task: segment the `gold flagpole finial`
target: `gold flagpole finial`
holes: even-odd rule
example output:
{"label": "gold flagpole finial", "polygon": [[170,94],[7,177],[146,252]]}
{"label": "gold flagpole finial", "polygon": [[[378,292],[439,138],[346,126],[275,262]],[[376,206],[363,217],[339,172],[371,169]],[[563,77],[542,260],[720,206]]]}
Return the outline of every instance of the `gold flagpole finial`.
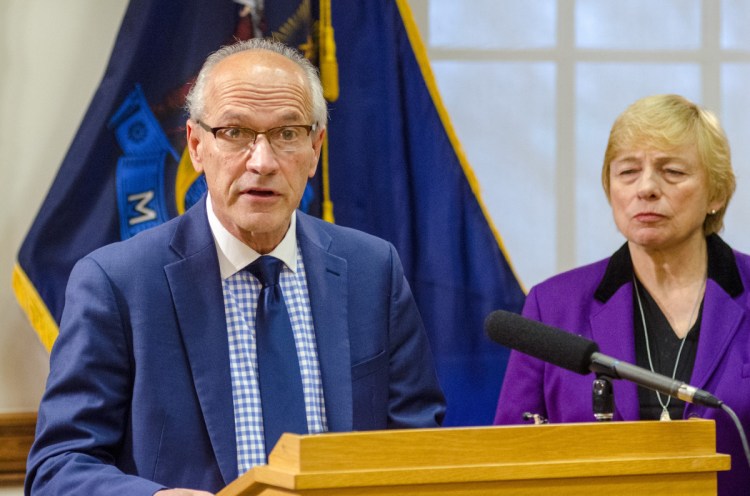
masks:
{"label": "gold flagpole finial", "polygon": [[338,66],[336,56],[336,47],[331,17],[331,0],[321,0],[320,5],[319,34],[319,63],[322,83],[326,100],[332,102],[337,100],[339,95]]}

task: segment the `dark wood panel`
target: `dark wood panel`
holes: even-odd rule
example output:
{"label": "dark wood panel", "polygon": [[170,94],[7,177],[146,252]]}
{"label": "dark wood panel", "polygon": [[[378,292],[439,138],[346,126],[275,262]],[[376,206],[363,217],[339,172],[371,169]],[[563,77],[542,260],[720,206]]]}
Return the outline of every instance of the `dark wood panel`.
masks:
{"label": "dark wood panel", "polygon": [[0,486],[17,485],[23,483],[26,465],[26,459],[34,437],[37,416],[35,412],[27,412],[25,413],[10,413],[0,414]]}

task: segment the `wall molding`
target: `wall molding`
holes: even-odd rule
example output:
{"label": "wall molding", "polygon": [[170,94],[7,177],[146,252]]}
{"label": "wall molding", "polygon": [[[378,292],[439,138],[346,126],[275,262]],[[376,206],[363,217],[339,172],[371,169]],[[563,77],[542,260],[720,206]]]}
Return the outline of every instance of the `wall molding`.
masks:
{"label": "wall molding", "polygon": [[34,439],[37,416],[36,412],[25,412],[21,413],[0,413],[0,486],[8,486],[22,484],[24,480],[28,453]]}

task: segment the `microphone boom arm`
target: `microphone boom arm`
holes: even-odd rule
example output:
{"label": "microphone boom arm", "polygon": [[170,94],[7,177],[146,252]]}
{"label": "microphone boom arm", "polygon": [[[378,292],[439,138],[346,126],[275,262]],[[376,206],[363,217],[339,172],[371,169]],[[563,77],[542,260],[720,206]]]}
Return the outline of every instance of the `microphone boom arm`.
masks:
{"label": "microphone boom arm", "polygon": [[687,402],[717,408],[721,407],[722,401],[707,392],[680,381],[674,380],[668,377],[653,373],[642,368],[597,352],[594,352],[591,356],[590,370],[598,374],[603,374],[615,378],[628,380],[642,386],[659,392],[663,394],[676,397]]}

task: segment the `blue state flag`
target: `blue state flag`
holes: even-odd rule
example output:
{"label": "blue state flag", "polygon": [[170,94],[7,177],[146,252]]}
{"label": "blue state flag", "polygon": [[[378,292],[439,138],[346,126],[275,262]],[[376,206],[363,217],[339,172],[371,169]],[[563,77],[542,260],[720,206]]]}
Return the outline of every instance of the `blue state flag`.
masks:
{"label": "blue state flag", "polygon": [[459,144],[437,89],[425,51],[406,0],[369,0],[350,2],[333,0],[331,16],[335,33],[340,92],[338,100],[331,107],[329,129],[330,191],[336,223],[357,228],[390,240],[397,248],[429,334],[441,383],[448,401],[446,425],[484,425],[492,421],[509,351],[487,340],[483,330],[483,320],[493,309],[520,311],[525,296],[480,197],[479,186]]}
{"label": "blue state flag", "polygon": [[396,245],[429,334],[440,379],[448,400],[447,425],[483,425],[491,422],[508,352],[484,337],[483,319],[495,309],[519,311],[525,296],[479,195],[479,187],[461,149],[441,100],[406,0],[281,0],[261,2],[256,0],[131,0],[104,76],[56,178],[20,250],[13,275],[14,293],[46,346],[51,347],[56,336],[69,272],[77,259],[104,244],[127,238],[183,212],[205,192],[205,182],[194,174],[185,150],[183,103],[188,90],[206,55],[227,43],[263,34],[295,46],[320,66],[331,117],[321,166],[303,201],[306,209],[327,219],[383,237]]}

